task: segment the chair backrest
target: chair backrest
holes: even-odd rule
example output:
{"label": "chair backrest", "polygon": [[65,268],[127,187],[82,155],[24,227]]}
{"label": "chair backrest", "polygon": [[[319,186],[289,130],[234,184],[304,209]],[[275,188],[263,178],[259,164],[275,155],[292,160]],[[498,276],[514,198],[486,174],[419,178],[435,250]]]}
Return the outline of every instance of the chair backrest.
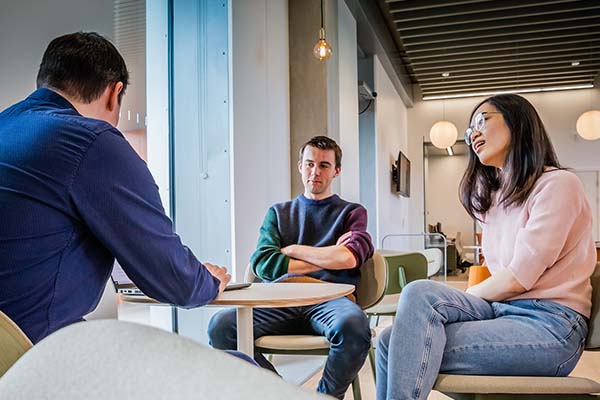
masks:
{"label": "chair backrest", "polygon": [[384,296],[388,281],[388,275],[387,266],[384,259],[376,250],[372,257],[363,264],[360,269],[361,277],[355,293],[356,295],[357,303],[363,310],[371,307],[379,303]]}
{"label": "chair backrest", "polygon": [[244,282],[249,283],[260,282],[261,280],[253,272],[251,264],[249,263],[246,268],[244,278]]}
{"label": "chair backrest", "polygon": [[[371,307],[378,303],[384,296],[387,283],[387,269],[385,261],[378,252],[374,252],[373,257],[367,260],[360,268],[361,278],[355,292],[357,303],[363,310]],[[253,272],[249,263],[245,271],[244,282],[259,282],[260,280]]]}
{"label": "chair backrest", "polygon": [[443,255],[442,251],[438,248],[429,248],[422,250],[418,251],[426,257],[428,266],[427,269],[427,277],[431,277],[439,272],[441,268],[443,260]]}
{"label": "chair backrest", "polygon": [[116,398],[142,398],[148,400],[168,399],[225,400],[233,399],[294,400],[326,400],[325,396],[305,391],[284,381],[275,375],[229,354],[203,346],[187,338],[152,327],[116,320],[98,320],[74,324],[59,330],[41,341],[16,362],[12,368],[0,379],[0,399],[29,399],[100,400]]}
{"label": "chair backrest", "polygon": [[455,237],[455,241],[454,241],[456,249],[460,255],[462,255],[464,250],[463,246],[462,245],[462,235],[460,231],[457,231]]}
{"label": "chair backrest", "polygon": [[32,343],[22,330],[7,316],[0,311],[0,377],[24,354],[33,346]]}
{"label": "chair backrest", "polygon": [[592,290],[592,308],[586,345],[586,349],[596,349],[600,348],[600,261],[596,266],[591,278]]}
{"label": "chair backrest", "polygon": [[388,272],[388,282],[385,294],[387,295],[400,293],[404,285],[412,281],[420,279],[427,279],[427,272],[428,265],[426,257],[421,252],[400,252],[386,251],[381,253],[386,261]]}

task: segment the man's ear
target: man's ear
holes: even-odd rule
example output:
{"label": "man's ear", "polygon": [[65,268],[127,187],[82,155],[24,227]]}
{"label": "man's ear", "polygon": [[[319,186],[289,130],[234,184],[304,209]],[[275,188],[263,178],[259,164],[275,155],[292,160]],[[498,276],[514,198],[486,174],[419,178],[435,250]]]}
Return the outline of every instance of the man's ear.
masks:
{"label": "man's ear", "polygon": [[119,101],[119,95],[123,89],[123,83],[121,82],[117,82],[117,83],[107,89],[109,91],[109,95],[107,101],[107,107],[108,111],[112,112],[115,108],[119,106],[118,99]]}
{"label": "man's ear", "polygon": [[298,161],[297,164],[298,171],[299,171],[301,175],[302,173],[302,161]]}
{"label": "man's ear", "polygon": [[341,170],[341,167],[335,167],[335,173],[334,177],[336,177],[340,174]]}

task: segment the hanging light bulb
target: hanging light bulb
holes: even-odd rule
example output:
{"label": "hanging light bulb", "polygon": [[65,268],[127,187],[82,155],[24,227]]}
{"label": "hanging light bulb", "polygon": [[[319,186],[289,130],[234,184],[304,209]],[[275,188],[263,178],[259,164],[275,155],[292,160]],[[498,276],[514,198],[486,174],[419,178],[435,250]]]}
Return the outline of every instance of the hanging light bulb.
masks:
{"label": "hanging light bulb", "polygon": [[313,49],[313,53],[316,58],[322,61],[326,60],[330,57],[332,53],[332,49],[330,45],[326,42],[325,37],[325,32],[324,28],[320,28],[320,36],[319,40],[315,45]]}
{"label": "hanging light bulb", "polygon": [[458,131],[455,125],[448,121],[437,121],[432,127],[430,131],[430,137],[431,141],[435,147],[442,149],[447,149],[455,144],[458,136]]}
{"label": "hanging light bulb", "polygon": [[593,140],[600,139],[600,111],[596,110],[589,110],[591,111],[584,112],[578,119],[576,123],[576,129],[578,134],[583,138],[587,140]]}
{"label": "hanging light bulb", "polygon": [[324,22],[323,13],[323,0],[321,0],[321,26],[319,32],[319,40],[315,45],[313,49],[313,53],[315,57],[321,61],[327,60],[331,56],[332,52],[332,48],[327,42],[325,36]]}

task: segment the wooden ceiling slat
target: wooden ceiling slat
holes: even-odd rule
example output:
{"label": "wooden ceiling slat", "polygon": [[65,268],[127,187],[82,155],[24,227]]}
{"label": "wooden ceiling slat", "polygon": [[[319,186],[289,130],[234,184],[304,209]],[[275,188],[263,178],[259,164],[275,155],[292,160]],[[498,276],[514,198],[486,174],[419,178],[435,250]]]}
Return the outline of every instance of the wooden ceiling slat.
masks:
{"label": "wooden ceiling slat", "polygon": [[475,20],[458,25],[444,26],[429,28],[423,28],[407,29],[402,26],[396,26],[404,40],[421,37],[426,37],[438,35],[452,35],[460,33],[488,31],[502,30],[508,28],[517,28],[523,26],[532,26],[548,24],[557,24],[562,22],[566,23],[571,22],[573,25],[577,21],[588,19],[598,18],[598,13],[591,13],[584,11],[577,11],[575,12],[567,12],[554,15],[543,15],[524,18],[520,18],[516,16],[512,19],[506,20],[490,21],[482,22]]}
{"label": "wooden ceiling slat", "polygon": [[563,79],[583,78],[594,77],[597,70],[583,70],[576,73],[547,73],[549,74],[540,73],[516,75],[480,76],[471,78],[451,80],[423,81],[419,81],[422,89],[435,86],[442,87],[442,86],[453,87],[474,85],[479,82],[492,82],[496,81],[509,82],[509,81],[520,82],[541,81]]}
{"label": "wooden ceiling slat", "polygon": [[514,16],[516,12],[535,13],[535,9],[544,9],[550,11],[557,10],[576,10],[585,6],[582,1],[570,0],[531,0],[527,1],[517,0],[503,0],[483,3],[474,8],[472,4],[458,5],[452,5],[440,7],[434,9],[414,10],[410,11],[403,8],[401,3],[395,7],[390,7],[390,13],[395,21],[400,22],[427,21],[433,19],[444,19],[482,14],[487,15],[505,12],[512,12]]}
{"label": "wooden ceiling slat", "polygon": [[509,44],[501,46],[482,45],[480,48],[460,49],[448,49],[432,51],[428,53],[418,54],[420,55],[412,54],[407,55],[411,61],[434,58],[438,60],[458,55],[474,56],[478,54],[488,57],[502,57],[508,55],[524,55],[536,53],[540,54],[564,50],[571,45],[575,48],[587,48],[596,47],[600,37],[594,36],[587,37],[569,38],[565,40],[555,40],[550,43],[530,43],[526,45],[518,44]]}
{"label": "wooden ceiling slat", "polygon": [[451,43],[459,41],[493,41],[489,39],[510,37],[513,38],[532,38],[537,37],[542,38],[551,33],[558,33],[563,32],[567,34],[571,31],[597,28],[600,24],[600,18],[587,15],[575,20],[547,23],[549,24],[524,24],[518,27],[511,27],[499,29],[487,29],[479,31],[472,31],[461,33],[437,35],[433,35],[426,37],[419,37],[410,39],[402,37],[404,44],[410,49],[411,46],[422,45],[436,43]]}
{"label": "wooden ceiling slat", "polygon": [[[474,21],[485,22],[503,20],[515,20],[521,18],[527,18],[545,15],[561,14],[572,11],[594,11],[600,9],[600,3],[596,0],[584,0],[574,3],[566,3],[569,4],[577,4],[577,7],[565,8],[561,3],[543,7],[524,8],[516,12],[512,10],[506,10],[479,14],[463,14],[452,17],[446,17],[432,18],[415,21],[405,21],[392,17],[395,24],[401,23],[400,30],[406,29],[406,30],[438,27],[445,26],[460,25]],[[522,4],[528,4],[523,1]]]}
{"label": "wooden ceiling slat", "polygon": [[600,67],[600,63],[596,62],[597,63],[588,63],[587,65],[571,66],[565,67],[564,65],[556,66],[545,66],[533,68],[529,68],[504,70],[489,70],[485,71],[481,70],[472,72],[457,73],[453,73],[448,77],[444,77],[440,74],[429,74],[425,75],[421,74],[416,74],[416,77],[420,83],[428,82],[441,81],[445,80],[454,82],[468,78],[474,78],[492,76],[502,76],[506,75],[519,76],[533,76],[529,74],[545,75],[566,74],[576,74],[584,71],[589,72],[597,71]]}
{"label": "wooden ceiling slat", "polygon": [[[586,49],[581,51],[568,52],[560,53],[540,54],[529,56],[522,56],[518,55],[508,56],[501,59],[487,59],[483,58],[479,59],[462,59],[455,61],[443,61],[435,63],[420,65],[413,64],[413,69],[420,74],[440,74],[444,72],[460,72],[497,69],[506,69],[537,65],[556,65],[563,64],[568,65],[573,61],[578,61],[582,64],[593,61],[600,60],[600,52],[595,52],[590,55],[590,51]],[[600,45],[597,49],[600,49]]]}
{"label": "wooden ceiling slat", "polygon": [[463,5],[465,4],[469,4],[473,5],[477,3],[482,3],[489,2],[495,0],[448,0],[444,1],[436,0],[386,0],[390,11],[395,10],[399,8],[409,11],[429,9],[433,9],[442,7]]}
{"label": "wooden ceiling slat", "polygon": [[600,40],[600,25],[591,29],[581,28],[573,29],[568,31],[548,32],[530,35],[516,35],[513,37],[491,38],[487,38],[445,42],[420,45],[411,45],[405,44],[407,54],[410,56],[415,53],[420,53],[441,50],[460,48],[475,48],[483,46],[513,46],[517,45],[520,47],[540,45],[552,45],[571,38],[582,37],[597,36]]}

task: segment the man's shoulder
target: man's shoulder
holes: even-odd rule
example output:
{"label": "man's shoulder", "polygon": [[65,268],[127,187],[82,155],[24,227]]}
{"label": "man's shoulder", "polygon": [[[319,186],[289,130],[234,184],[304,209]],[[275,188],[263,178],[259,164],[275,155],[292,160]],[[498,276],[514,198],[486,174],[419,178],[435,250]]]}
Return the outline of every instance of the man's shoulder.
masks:
{"label": "man's shoulder", "polygon": [[352,208],[350,209],[360,208],[365,209],[365,208],[362,204],[349,201],[345,200],[338,196],[339,202],[347,207]]}

